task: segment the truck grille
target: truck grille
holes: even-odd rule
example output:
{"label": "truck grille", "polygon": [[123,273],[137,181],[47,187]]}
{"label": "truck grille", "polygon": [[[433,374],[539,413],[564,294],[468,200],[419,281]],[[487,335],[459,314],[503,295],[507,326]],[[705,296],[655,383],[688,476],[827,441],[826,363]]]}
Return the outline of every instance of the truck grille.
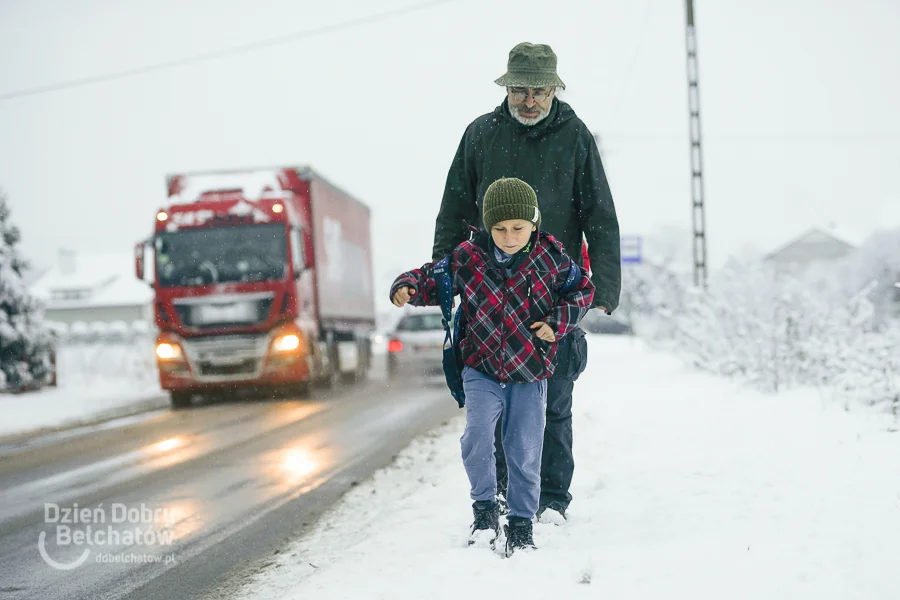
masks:
{"label": "truck grille", "polygon": [[247,335],[213,336],[184,339],[185,352],[195,374],[202,380],[217,381],[241,378],[242,376],[259,374],[267,349],[268,335],[251,334]]}

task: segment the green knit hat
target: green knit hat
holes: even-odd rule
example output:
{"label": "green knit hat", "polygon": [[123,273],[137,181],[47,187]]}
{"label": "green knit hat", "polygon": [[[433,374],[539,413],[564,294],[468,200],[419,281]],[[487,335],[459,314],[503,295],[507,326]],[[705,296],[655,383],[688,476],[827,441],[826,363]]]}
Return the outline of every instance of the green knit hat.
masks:
{"label": "green knit hat", "polygon": [[528,221],[539,227],[541,222],[541,216],[535,191],[528,183],[516,178],[502,178],[493,182],[486,190],[483,202],[483,222],[486,230],[490,231],[494,225],[505,220],[520,219]]}

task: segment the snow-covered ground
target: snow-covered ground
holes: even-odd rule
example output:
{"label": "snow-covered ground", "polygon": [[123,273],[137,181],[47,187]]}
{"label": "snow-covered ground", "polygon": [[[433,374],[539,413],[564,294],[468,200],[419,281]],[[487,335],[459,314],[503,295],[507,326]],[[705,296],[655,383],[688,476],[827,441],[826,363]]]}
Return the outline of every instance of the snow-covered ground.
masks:
{"label": "snow-covered ground", "polygon": [[767,396],[714,376],[689,370],[673,356],[652,351],[635,339],[590,337],[590,368],[577,383],[575,403],[576,469],[569,521],[561,525],[537,523],[534,536],[539,550],[505,559],[487,549],[464,547],[472,512],[459,447],[464,415],[412,443],[392,464],[352,491],[308,535],[280,553],[271,567],[257,575],[245,591],[246,599],[396,599],[493,597],[538,599],[589,598],[793,599],[798,598],[888,600],[900,597],[900,435],[893,417],[859,406],[850,411],[812,390]]}
{"label": "snow-covered ground", "polygon": [[127,415],[168,406],[168,398],[159,387],[152,344],[145,339],[123,343],[102,343],[65,345],[60,347],[57,354],[58,387],[20,394],[0,394],[0,437],[25,434],[41,430],[93,422],[104,419]]}
{"label": "snow-covered ground", "polygon": [[104,419],[128,415],[169,406],[169,400],[157,386],[137,387],[131,382],[123,381],[105,382],[99,381],[87,388],[48,388],[24,394],[15,395],[5,394],[0,396],[0,437],[30,433],[40,430],[89,423]]}

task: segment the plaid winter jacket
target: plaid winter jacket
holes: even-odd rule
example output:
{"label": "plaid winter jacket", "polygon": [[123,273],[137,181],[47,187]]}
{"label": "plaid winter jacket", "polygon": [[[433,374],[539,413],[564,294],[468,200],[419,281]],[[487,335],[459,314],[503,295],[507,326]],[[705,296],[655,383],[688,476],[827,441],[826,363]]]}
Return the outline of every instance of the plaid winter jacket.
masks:
{"label": "plaid winter jacket", "polygon": [[[541,341],[529,327],[537,321],[544,321],[553,329],[558,340],[571,332],[592,306],[594,286],[585,274],[579,284],[564,295],[560,295],[573,262],[565,253],[561,244],[549,235],[539,232],[531,252],[523,264],[507,278],[506,270],[489,259],[488,232],[479,232],[474,239],[460,244],[452,253],[451,265],[454,293],[460,295],[467,322],[466,336],[460,343],[461,354],[466,365],[503,382],[533,382],[549,378],[553,372],[557,344]],[[416,290],[409,303],[418,306],[439,305],[433,262],[400,275],[391,287],[391,298],[399,287],[408,286]]]}

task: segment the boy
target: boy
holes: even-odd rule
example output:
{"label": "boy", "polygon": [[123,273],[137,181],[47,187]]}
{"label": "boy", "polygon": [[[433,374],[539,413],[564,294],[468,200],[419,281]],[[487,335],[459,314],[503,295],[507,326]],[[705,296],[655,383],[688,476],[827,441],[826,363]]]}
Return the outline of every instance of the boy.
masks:
{"label": "boy", "polygon": [[[556,342],[575,328],[592,305],[594,288],[589,279],[565,253],[560,243],[538,229],[541,221],[536,194],[526,182],[513,178],[502,178],[491,184],[485,192],[482,217],[485,229],[454,249],[450,263],[455,294],[459,294],[468,327],[459,347],[464,361],[463,384],[466,396],[466,428],[461,440],[463,462],[470,482],[474,516],[470,544],[486,536],[492,545],[500,531],[494,456],[494,431],[498,419],[502,419],[503,445],[509,468],[506,553],[522,548],[533,548],[532,520],[538,508],[540,489],[540,466],[544,432],[547,380],[553,372]],[[439,305],[433,262],[399,276],[390,288],[394,305]]]}

